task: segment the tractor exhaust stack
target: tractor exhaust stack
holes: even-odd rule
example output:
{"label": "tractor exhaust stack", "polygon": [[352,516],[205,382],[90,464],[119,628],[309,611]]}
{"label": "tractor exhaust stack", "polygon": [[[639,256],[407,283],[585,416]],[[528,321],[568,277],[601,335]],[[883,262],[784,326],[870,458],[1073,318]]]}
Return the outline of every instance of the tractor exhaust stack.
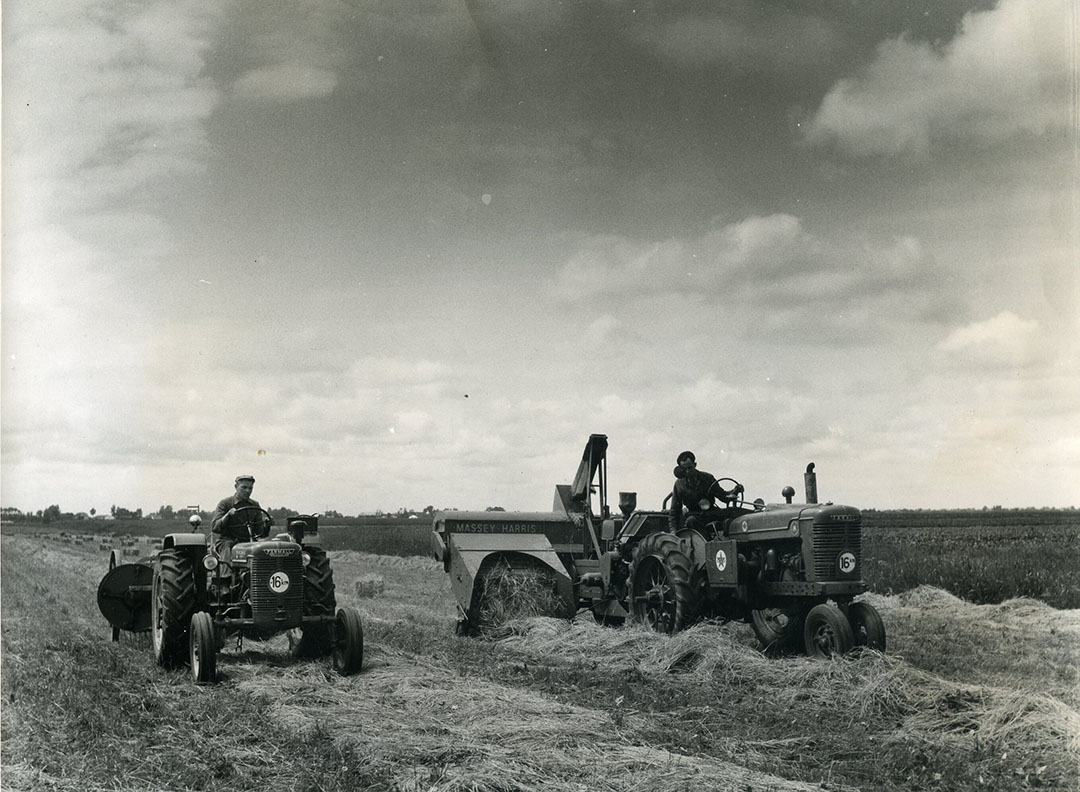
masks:
{"label": "tractor exhaust stack", "polygon": [[818,502],[816,474],[814,473],[815,463],[809,463],[804,474],[804,479],[806,494],[806,502],[809,504],[817,504]]}

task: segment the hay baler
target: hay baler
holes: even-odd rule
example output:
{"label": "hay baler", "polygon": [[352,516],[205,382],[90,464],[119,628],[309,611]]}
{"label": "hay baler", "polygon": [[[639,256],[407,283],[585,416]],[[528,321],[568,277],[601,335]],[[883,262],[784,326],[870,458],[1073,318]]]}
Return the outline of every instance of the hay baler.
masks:
{"label": "hay baler", "polygon": [[738,491],[711,523],[670,531],[668,510],[637,510],[635,492],[619,492],[619,513],[609,510],[606,460],[607,436],[591,434],[572,484],[557,484],[552,512],[439,512],[434,516],[433,551],[449,576],[460,614],[459,633],[483,629],[491,611],[489,576],[511,573],[540,577],[569,614],[587,608],[601,624],[617,626],[629,618],[659,632],[676,632],[705,617],[749,622],[764,649],[801,648],[815,657],[843,653],[860,646],[885,651],[885,629],[879,614],[867,603],[854,601],[866,588],[862,580],[861,513],[855,507],[817,502],[816,477],[811,463],[805,472],[806,503],[793,503],[794,488],[784,488],[785,503],[746,502]]}

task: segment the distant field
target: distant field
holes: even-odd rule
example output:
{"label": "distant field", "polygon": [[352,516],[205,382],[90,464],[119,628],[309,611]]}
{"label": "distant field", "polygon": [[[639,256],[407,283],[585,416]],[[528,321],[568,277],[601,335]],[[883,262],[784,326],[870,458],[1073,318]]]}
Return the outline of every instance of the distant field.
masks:
{"label": "distant field", "polygon": [[[1080,609],[1080,510],[1026,510],[864,511],[864,578],[872,591],[882,594],[902,593],[924,585],[936,586],[975,604],[996,604],[1018,596],[1035,598],[1059,609]],[[327,521],[319,527],[328,550],[349,550],[399,556],[429,556],[431,524],[428,519],[373,518],[361,525],[335,525]],[[160,537],[185,528],[183,522],[131,521],[100,522],[80,521],[56,522],[44,527],[38,524],[2,524],[4,534],[47,533],[91,536],[105,534]]]}
{"label": "distant field", "polygon": [[1080,510],[992,510],[988,511],[866,511],[863,515],[864,578],[872,591],[887,594],[908,591],[920,585],[933,585],[974,603],[997,604],[1013,597],[1032,597],[1062,610],[1080,608]]}

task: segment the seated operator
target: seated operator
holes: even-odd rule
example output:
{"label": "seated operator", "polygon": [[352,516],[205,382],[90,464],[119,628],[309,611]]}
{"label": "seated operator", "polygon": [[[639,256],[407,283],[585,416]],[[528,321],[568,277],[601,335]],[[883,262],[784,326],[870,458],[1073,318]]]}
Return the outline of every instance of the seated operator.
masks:
{"label": "seated operator", "polygon": [[[670,503],[669,520],[670,532],[675,533],[682,527],[702,530],[707,524],[724,519],[725,511],[716,506],[714,498],[729,500],[744,489],[741,484],[729,491],[720,486],[716,478],[708,472],[697,469],[695,454],[690,451],[684,451],[678,455],[674,474],[676,478]],[[683,521],[683,506],[688,510]]]}
{"label": "seated operator", "polygon": [[225,498],[218,503],[212,521],[213,545],[215,551],[226,563],[230,561],[232,546],[238,541],[249,541],[253,532],[257,537],[265,534],[273,523],[262,510],[258,502],[251,498],[255,480],[251,475],[240,475],[234,480],[235,494]]}

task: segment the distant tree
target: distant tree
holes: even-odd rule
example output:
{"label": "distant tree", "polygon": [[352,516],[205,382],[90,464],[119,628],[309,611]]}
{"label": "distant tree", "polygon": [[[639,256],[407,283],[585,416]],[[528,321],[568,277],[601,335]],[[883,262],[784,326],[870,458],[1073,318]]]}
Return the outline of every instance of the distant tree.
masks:
{"label": "distant tree", "polygon": [[92,507],[89,512],[92,517],[96,515],[96,508],[94,508]]}
{"label": "distant tree", "polygon": [[490,506],[486,507],[485,511],[490,512],[506,512],[505,508],[498,506]]}
{"label": "distant tree", "polygon": [[43,521],[48,522],[60,519],[62,515],[60,507],[54,504],[47,507],[44,511],[42,517]]}
{"label": "distant tree", "polygon": [[171,505],[162,505],[157,512],[158,517],[163,520],[174,520],[176,517],[175,511]]}

